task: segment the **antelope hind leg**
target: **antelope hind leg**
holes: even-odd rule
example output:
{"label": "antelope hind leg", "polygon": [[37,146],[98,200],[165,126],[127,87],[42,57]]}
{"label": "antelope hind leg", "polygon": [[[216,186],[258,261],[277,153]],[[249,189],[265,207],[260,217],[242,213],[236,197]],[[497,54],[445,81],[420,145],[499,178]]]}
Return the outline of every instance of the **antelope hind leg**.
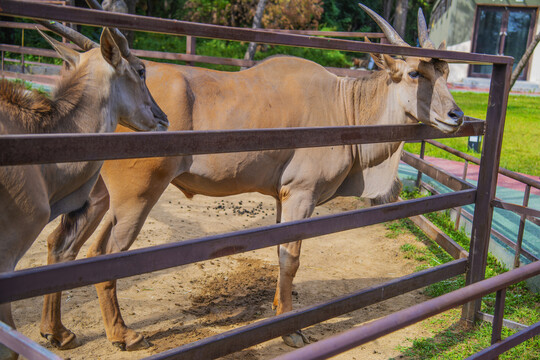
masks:
{"label": "antelope hind leg", "polygon": [[[100,177],[89,195],[88,206],[80,211],[73,212],[63,216],[61,223],[48,237],[48,264],[59,263],[75,259],[81,247],[93,233],[101,221],[109,206],[109,197],[107,189],[101,177]],[[63,350],[75,348],[81,345],[75,334],[64,326],[61,319],[61,292],[45,295],[44,299],[40,329],[41,334],[52,346]]]}

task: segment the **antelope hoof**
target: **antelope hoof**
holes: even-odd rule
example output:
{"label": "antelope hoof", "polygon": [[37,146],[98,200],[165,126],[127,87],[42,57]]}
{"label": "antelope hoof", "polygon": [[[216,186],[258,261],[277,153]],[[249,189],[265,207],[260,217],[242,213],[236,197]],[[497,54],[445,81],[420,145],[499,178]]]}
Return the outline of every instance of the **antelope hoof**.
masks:
{"label": "antelope hoof", "polygon": [[150,343],[141,335],[138,336],[136,340],[128,344],[124,342],[112,342],[112,345],[116,347],[122,351],[135,351],[149,348],[150,347]]}
{"label": "antelope hoof", "polygon": [[300,348],[304,346],[305,344],[309,344],[310,342],[304,334],[299,330],[294,333],[282,336],[282,338],[286,345],[287,345],[294,348]]}
{"label": "antelope hoof", "polygon": [[70,332],[69,331],[69,336],[67,337],[62,341],[57,340],[54,336],[53,334],[46,334],[40,333],[43,338],[44,338],[54,347],[61,350],[67,350],[76,348],[82,345],[81,343],[74,333]]}

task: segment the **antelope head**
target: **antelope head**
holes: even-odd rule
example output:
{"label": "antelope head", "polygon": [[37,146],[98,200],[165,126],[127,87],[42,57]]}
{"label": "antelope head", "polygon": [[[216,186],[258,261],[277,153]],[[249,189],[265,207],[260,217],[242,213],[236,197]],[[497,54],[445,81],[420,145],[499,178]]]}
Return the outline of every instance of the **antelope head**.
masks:
{"label": "antelope head", "polygon": [[80,53],[59,42],[43,33],[40,33],[51,45],[73,71],[83,66],[87,66],[90,77],[95,83],[96,89],[109,104],[106,112],[112,116],[109,130],[113,132],[117,123],[137,131],[166,130],[169,124],[166,116],[152,97],[146,85],[146,73],[144,63],[130,52],[126,38],[116,29],[104,28],[100,40],[101,45],[97,45],[80,34],[70,29],[72,33],[65,33],[65,28],[57,24],[38,21],[42,24],[61,35],[65,35],[69,39],[75,38],[74,42],[83,48],[86,52]]}
{"label": "antelope head", "polygon": [[[449,70],[447,62],[439,59],[410,57],[403,59],[397,59],[385,54],[371,54],[376,64],[384,71],[388,72],[391,83],[396,89],[395,101],[410,119],[416,122],[422,122],[438,129],[445,133],[453,133],[457,131],[463,122],[464,113],[456,104],[447,86]],[[359,4],[362,9],[367,12],[383,31],[386,37],[392,44],[407,47],[409,46],[390,25],[380,16],[366,6]],[[429,38],[423,11],[419,8],[418,15],[418,23],[419,41],[422,48],[435,49],[433,42]],[[445,50],[444,41],[438,49]]]}

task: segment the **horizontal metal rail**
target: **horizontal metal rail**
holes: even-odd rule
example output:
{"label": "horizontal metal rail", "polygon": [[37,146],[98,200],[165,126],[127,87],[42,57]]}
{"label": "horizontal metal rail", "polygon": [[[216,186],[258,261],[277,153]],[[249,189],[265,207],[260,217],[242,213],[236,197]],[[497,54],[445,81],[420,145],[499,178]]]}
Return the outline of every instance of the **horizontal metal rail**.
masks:
{"label": "horizontal metal rail", "polygon": [[179,155],[269,150],[373,143],[389,141],[403,141],[439,137],[452,137],[465,136],[482,133],[483,129],[483,121],[466,122],[455,134],[444,134],[434,128],[421,124],[374,126],[319,127],[305,128],[253,129],[230,130],[128,133],[82,134],[0,135],[0,165],[12,165],[38,163],[50,163],[164,156],[175,156]]}
{"label": "horizontal metal rail", "polygon": [[27,359],[36,360],[61,360],[62,358],[51,352],[15,330],[6,324],[0,321],[0,344],[3,344],[13,350]]}
{"label": "horizontal metal rail", "polygon": [[540,274],[540,261],[525,266],[473,284],[392,314],[338,335],[309,345],[305,347],[276,358],[280,360],[315,359],[325,359],[356,347],[435,315],[502,289],[536,275]]}
{"label": "horizontal metal rail", "polygon": [[[251,67],[264,60],[258,61],[241,59],[218,57],[190,54],[143,50],[131,49],[132,53],[139,57],[159,59],[178,61],[225,65],[241,67]],[[16,45],[0,44],[0,51],[6,51],[25,54],[59,58],[58,54],[54,50],[29,47],[24,47]],[[367,75],[371,72],[366,70],[344,68],[328,67],[324,67],[330,72],[336,75],[341,76],[359,77]],[[55,65],[44,63],[38,63],[48,66],[53,66]],[[72,47],[78,49],[78,47],[74,46]]]}
{"label": "horizontal metal rail", "polygon": [[418,170],[420,172],[429,176],[435,180],[443,184],[453,190],[458,190],[474,188],[474,186],[466,181],[456,177],[449,173],[439,168],[433,166],[423,159],[417,157],[406,151],[403,151],[401,158],[402,161]]}
{"label": "horizontal metal rail", "polygon": [[496,359],[497,356],[505,352],[529,339],[534,337],[540,335],[540,321],[522,330],[493,345],[467,358],[466,360],[489,360]]}
{"label": "horizontal metal rail", "polygon": [[18,45],[0,44],[0,51],[6,51],[13,52],[21,54],[32,55],[43,56],[55,58],[61,58],[55,51],[51,49],[47,49],[30,47],[20,46]]}
{"label": "horizontal metal rail", "polygon": [[493,199],[492,203],[493,206],[506,210],[511,211],[520,215],[524,215],[528,218],[540,218],[540,210],[538,210],[524,206],[519,205],[502,201],[498,199]]}
{"label": "horizontal metal rail", "polygon": [[[479,159],[468,154],[457,150],[439,142],[432,140],[426,140],[426,142],[430,144],[446,151],[452,154],[465,160],[473,163],[480,166],[480,159]],[[499,167],[499,173],[520,182],[535,188],[540,189],[540,181],[535,180],[523,175],[501,167]]]}
{"label": "horizontal metal rail", "polygon": [[423,287],[464,273],[467,268],[468,259],[460,259],[439,266],[402,277],[364,289],[358,292],[336,298],[326,302],[289,312],[244,326],[148,357],[146,360],[183,359],[214,359],[277,337],[291,333],[295,331],[321,322],[368,306]]}
{"label": "horizontal metal rail", "polygon": [[[518,249],[517,248],[517,244],[496,230],[491,229],[491,235],[514,250]],[[536,261],[540,260],[539,258],[526,250],[522,248],[521,253],[524,257],[530,261]],[[462,209],[462,216],[470,222],[472,223],[473,219],[473,215],[466,211]],[[437,193],[436,191],[432,191],[433,195]]]}
{"label": "horizontal metal rail", "polygon": [[476,190],[464,190],[458,192],[378,206],[331,215],[272,225],[263,227],[156,246],[119,253],[106,255],[0,274],[0,303],[8,302],[96,283],[150,272],[233,254],[240,253],[284,243],[305,239],[406,217],[474,203],[476,196]]}
{"label": "horizontal metal rail", "polygon": [[328,49],[356,52],[366,52],[456,60],[466,62],[500,64],[508,65],[513,63],[512,57],[426,49],[411,47],[404,47],[338,39],[330,39],[252,29],[244,29],[149,17],[116,13],[71,7],[60,7],[52,5],[29,3],[23,3],[12,0],[0,0],[0,8],[3,15],[44,19],[51,19],[80,24],[116,27],[128,30],[145,31],[178,35],[187,35],[205,38],[239,41],[245,41],[269,44]]}
{"label": "horizontal metal rail", "polygon": [[[264,31],[271,32],[285,33],[299,35],[334,37],[357,38],[362,38],[366,37],[371,38],[385,38],[384,33],[368,32],[352,32],[330,31],[308,30],[297,30],[275,29],[259,29]],[[38,29],[43,30],[50,31],[50,30],[41,25],[37,24],[26,23],[9,21],[0,21],[0,27],[8,28],[32,30]]]}

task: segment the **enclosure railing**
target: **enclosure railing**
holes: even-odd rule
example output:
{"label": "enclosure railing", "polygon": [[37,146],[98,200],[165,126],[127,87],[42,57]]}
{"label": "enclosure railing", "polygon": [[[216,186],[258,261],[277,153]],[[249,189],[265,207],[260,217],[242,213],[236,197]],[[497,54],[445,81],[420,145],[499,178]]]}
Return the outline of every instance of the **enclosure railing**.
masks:
{"label": "enclosure railing", "polygon": [[467,358],[467,360],[478,359],[495,359],[499,355],[522,342],[540,334],[540,322],[534,324],[508,338],[501,341],[501,335],[504,311],[506,287],[540,274],[540,262],[536,262],[517,269],[476,283],[413,306],[330,338],[322,340],[295,351],[276,358],[276,360],[295,360],[300,359],[305,360],[326,359],[376,339],[391,332],[398,330],[472,300],[481,298],[496,291],[495,313],[492,331],[491,346]]}
{"label": "enclosure railing", "polygon": [[[493,199],[492,205],[499,208],[514,212],[520,216],[518,232],[516,241],[513,240],[492,229],[492,234],[501,241],[515,250],[514,261],[513,267],[516,268],[520,266],[520,256],[522,255],[530,261],[538,261],[537,257],[522,248],[525,225],[526,220],[530,221],[536,225],[540,226],[540,211],[532,208],[528,206],[531,192],[531,187],[540,190],[540,182],[524,175],[499,167],[498,174],[506,176],[523,184],[525,187],[522,206],[502,201],[496,198]],[[425,156],[425,144],[427,143],[446,151],[464,160],[462,180],[467,180],[468,162],[479,165],[481,160],[463,152],[459,151],[439,142],[432,140],[422,140],[421,147],[419,156],[422,160]],[[466,218],[471,219],[472,215],[458,207],[455,224],[456,230],[460,226],[460,218],[463,212]],[[419,171],[416,180],[416,186],[420,187],[423,172]]]}
{"label": "enclosure railing", "polygon": [[[483,135],[485,151],[480,164],[480,177],[476,188],[465,182],[458,182],[456,192],[331,215],[196,239],[36,268],[0,274],[0,303],[176,266],[188,263],[256,249],[381,222],[474,203],[476,208],[469,257],[464,258],[351,295],[321,307],[290,312],[264,321],[264,328],[254,324],[247,331],[243,328],[235,330],[241,338],[202,340],[175,350],[178,354],[194,350],[212,353],[214,357],[224,355],[236,349],[288,333],[325,316],[359,308],[370,301],[376,302],[466,272],[468,285],[484,279],[496,177],[513,59],[508,57],[432,50],[270,32],[260,30],[231,28],[84,9],[25,3],[9,0],[0,0],[2,15],[47,19],[92,25],[120,27],[126,29],[240,41],[352,51],[426,57],[466,62],[494,64],[486,121],[470,120],[454,135],[443,134],[425,125],[299,128],[216,131],[185,131],[164,133],[47,135],[0,135],[0,165],[5,165],[162,156],[276,149],[415,140],[460,136]],[[478,299],[464,307],[463,318],[472,322],[477,316],[480,304]],[[301,311],[310,312],[310,316],[297,316]]]}
{"label": "enclosure railing", "polygon": [[[189,65],[196,63],[201,63],[242,67],[250,67],[255,65],[261,61],[198,55],[196,53],[196,37],[188,35],[186,37],[186,53],[178,53],[132,49],[132,52],[137,56],[146,58],[167,60],[172,61],[182,61]],[[15,62],[20,64],[21,69],[21,73],[25,73],[25,64],[32,65],[40,64],[38,63],[24,60],[24,54],[59,58],[54,50],[26,47],[23,42],[20,46],[4,44],[0,44],[1,60],[1,70],[7,75],[13,77],[19,76],[18,74],[10,73],[4,71],[4,62]],[[373,39],[380,39],[383,44],[386,39],[383,33],[361,32],[315,31],[309,30],[293,30],[261,29],[262,31],[301,35],[320,36],[325,37],[360,38],[367,37]],[[0,21],[0,28],[7,28],[27,30],[34,30],[38,29],[48,31],[46,28],[38,24],[24,23],[8,21]],[[331,67],[326,68],[331,72],[340,76],[347,76],[356,77],[365,73],[365,70]],[[30,81],[34,80],[48,84],[52,84],[54,80],[37,75],[27,74],[21,77]],[[4,58],[4,52],[17,53],[21,54],[21,60],[11,59]],[[47,64],[50,67],[55,65]]]}

